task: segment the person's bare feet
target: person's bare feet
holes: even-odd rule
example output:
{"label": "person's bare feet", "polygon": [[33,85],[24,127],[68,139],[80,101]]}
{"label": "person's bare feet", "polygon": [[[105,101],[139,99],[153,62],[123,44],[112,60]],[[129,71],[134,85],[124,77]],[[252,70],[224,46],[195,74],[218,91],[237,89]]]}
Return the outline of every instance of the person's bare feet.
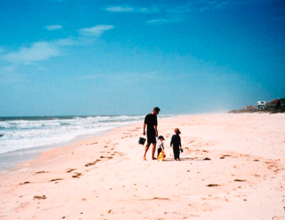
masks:
{"label": "person's bare feet", "polygon": [[158,158],[153,157],[152,160],[156,160]]}
{"label": "person's bare feet", "polygon": [[143,160],[147,161],[146,160],[146,156],[143,156]]}

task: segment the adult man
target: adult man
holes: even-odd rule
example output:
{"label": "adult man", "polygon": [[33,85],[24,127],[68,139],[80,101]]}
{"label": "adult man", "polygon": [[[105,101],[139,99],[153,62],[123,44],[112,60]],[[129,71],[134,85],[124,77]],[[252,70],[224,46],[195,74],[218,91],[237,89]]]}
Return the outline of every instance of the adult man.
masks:
{"label": "adult man", "polygon": [[158,135],[157,124],[158,126],[157,119],[157,115],[159,114],[160,110],[158,107],[155,107],[150,114],[146,115],[144,122],[143,129],[143,135],[145,135],[146,134],[145,130],[147,126],[147,144],[146,145],[144,154],[143,159],[146,160],[146,154],[151,144],[153,145],[152,150],[152,159],[154,160],[156,159],[154,156],[156,148],[156,138]]}

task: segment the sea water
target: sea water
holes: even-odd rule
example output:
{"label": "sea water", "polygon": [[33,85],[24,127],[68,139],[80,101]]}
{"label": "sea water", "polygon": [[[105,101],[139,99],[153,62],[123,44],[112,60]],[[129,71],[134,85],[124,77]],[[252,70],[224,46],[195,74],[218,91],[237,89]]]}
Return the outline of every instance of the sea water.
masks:
{"label": "sea water", "polygon": [[6,170],[24,161],[27,161],[32,159],[39,155],[42,151],[56,147],[57,147],[80,138],[97,135],[105,131],[118,127],[133,124],[131,123],[143,122],[144,115],[135,115],[131,116],[125,115],[120,115],[118,116],[77,116],[45,117],[0,117],[0,170]]}

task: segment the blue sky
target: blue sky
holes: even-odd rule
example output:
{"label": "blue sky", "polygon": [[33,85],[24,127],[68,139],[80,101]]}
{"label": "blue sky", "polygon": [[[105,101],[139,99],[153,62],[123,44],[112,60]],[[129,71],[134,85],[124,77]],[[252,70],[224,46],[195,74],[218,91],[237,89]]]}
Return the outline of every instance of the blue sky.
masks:
{"label": "blue sky", "polygon": [[229,0],[155,1],[45,0],[0,0],[0,116],[61,115],[128,114],[146,114],[155,106],[160,106],[162,114],[213,112],[218,112],[240,108],[246,105],[255,105],[258,100],[268,101],[285,96],[285,52],[285,2],[274,0]]}

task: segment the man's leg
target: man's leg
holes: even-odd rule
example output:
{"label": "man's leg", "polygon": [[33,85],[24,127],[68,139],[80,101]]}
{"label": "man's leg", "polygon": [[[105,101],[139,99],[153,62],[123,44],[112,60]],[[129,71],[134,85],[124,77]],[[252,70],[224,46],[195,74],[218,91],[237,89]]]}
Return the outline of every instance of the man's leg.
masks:
{"label": "man's leg", "polygon": [[156,148],[156,143],[152,143],[153,147],[152,148],[152,158],[153,160],[158,159],[154,157]]}
{"label": "man's leg", "polygon": [[146,160],[146,154],[148,150],[150,145],[146,145],[145,147],[145,151],[144,154],[143,159]]}

